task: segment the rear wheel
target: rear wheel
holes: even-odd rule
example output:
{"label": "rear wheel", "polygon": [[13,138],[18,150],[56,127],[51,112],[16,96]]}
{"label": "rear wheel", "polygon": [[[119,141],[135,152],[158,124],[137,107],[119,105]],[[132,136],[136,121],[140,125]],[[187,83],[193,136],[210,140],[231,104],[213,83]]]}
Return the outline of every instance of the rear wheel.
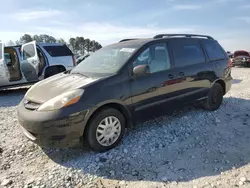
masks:
{"label": "rear wheel", "polygon": [[85,138],[87,143],[90,148],[94,150],[99,152],[103,152],[111,149],[118,145],[121,141],[123,137],[125,130],[125,119],[123,115],[118,110],[111,108],[106,108],[95,114],[91,119],[86,129],[85,134]]}
{"label": "rear wheel", "polygon": [[209,92],[208,97],[203,103],[202,105],[204,109],[212,111],[217,110],[220,106],[222,104],[223,98],[224,93],[223,90],[222,86],[218,83],[215,83],[212,87]]}

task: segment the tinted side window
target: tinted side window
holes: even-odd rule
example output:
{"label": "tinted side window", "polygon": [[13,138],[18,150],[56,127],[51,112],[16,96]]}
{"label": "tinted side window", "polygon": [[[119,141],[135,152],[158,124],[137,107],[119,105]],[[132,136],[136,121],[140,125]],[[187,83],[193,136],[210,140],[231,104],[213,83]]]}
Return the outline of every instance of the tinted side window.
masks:
{"label": "tinted side window", "polygon": [[212,61],[216,60],[225,59],[225,54],[222,49],[220,45],[219,45],[217,41],[207,40],[205,40],[202,42],[206,51],[208,55],[209,60]]}
{"label": "tinted side window", "polygon": [[205,57],[200,45],[199,44],[199,43],[184,42],[179,41],[178,43],[173,43],[172,47],[174,60],[175,60],[175,65],[176,67],[180,67],[190,65],[202,63],[205,63]]}
{"label": "tinted side window", "polygon": [[152,45],[143,51],[137,58],[134,63],[134,67],[138,65],[145,64],[146,64],[149,66],[150,72],[151,73],[157,72],[170,69],[171,67],[171,65],[168,51],[167,47],[165,43],[162,43],[158,44]]}
{"label": "tinted side window", "polygon": [[48,52],[50,56],[54,57],[63,56],[72,56],[73,54],[71,50],[65,45],[61,46],[43,46],[44,49]]}
{"label": "tinted side window", "polygon": [[25,46],[24,45],[23,52],[23,59],[26,60],[27,59],[35,56],[35,49],[34,44],[29,44]]}

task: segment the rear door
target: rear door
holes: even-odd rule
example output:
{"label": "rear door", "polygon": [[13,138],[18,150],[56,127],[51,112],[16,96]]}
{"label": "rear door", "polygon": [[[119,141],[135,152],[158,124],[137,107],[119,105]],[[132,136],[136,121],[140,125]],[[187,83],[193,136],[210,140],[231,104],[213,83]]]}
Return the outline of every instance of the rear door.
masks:
{"label": "rear door", "polygon": [[211,84],[211,80],[213,79],[214,75],[214,69],[213,65],[208,63],[203,49],[201,45],[200,40],[192,39],[174,39],[170,41],[171,50],[174,62],[174,70],[175,74],[174,76],[177,81],[175,85],[178,90],[178,96],[179,101],[183,101],[183,103],[188,103],[205,97]]}
{"label": "rear door", "polygon": [[22,58],[21,65],[21,69],[24,75],[28,82],[29,81],[34,81],[38,80],[39,64],[39,58],[37,52],[36,43],[37,42],[33,41],[22,45],[21,50]]}

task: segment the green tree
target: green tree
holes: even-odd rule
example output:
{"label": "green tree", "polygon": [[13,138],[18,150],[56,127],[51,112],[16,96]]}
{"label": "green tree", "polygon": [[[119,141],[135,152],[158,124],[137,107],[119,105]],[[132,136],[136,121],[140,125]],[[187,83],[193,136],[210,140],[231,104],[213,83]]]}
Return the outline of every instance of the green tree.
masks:
{"label": "green tree", "polygon": [[85,49],[87,52],[88,54],[90,52],[91,44],[91,43],[90,39],[86,38],[88,39],[85,39]]}
{"label": "green tree", "polygon": [[41,41],[44,43],[56,43],[56,39],[54,37],[44,34],[43,34],[39,36]]}
{"label": "green tree", "polygon": [[43,42],[41,38],[39,37],[41,36],[35,35],[33,36],[33,40],[34,40],[39,43],[39,42]]}
{"label": "green tree", "polygon": [[14,46],[16,44],[11,40],[7,42],[6,45],[7,46]]}
{"label": "green tree", "polygon": [[30,36],[32,35],[26,34],[20,38],[20,43],[22,44],[27,43],[33,41],[32,37]]}
{"label": "green tree", "polygon": [[78,47],[81,54],[82,55],[86,54],[85,53],[85,39],[82,37],[78,37],[77,44],[78,42]]}
{"label": "green tree", "polygon": [[69,41],[69,45],[70,49],[74,52],[72,53],[76,53],[76,39],[74,38],[70,38]]}
{"label": "green tree", "polygon": [[56,41],[59,43],[67,44],[66,43],[66,41],[62,38],[61,38]]}

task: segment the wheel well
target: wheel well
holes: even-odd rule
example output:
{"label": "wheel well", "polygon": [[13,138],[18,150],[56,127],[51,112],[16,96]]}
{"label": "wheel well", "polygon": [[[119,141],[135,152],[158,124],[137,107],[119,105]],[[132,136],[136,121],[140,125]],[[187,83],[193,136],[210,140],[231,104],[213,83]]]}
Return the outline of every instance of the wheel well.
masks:
{"label": "wheel well", "polygon": [[130,117],[128,110],[122,105],[117,103],[108,103],[110,104],[106,104],[100,107],[92,114],[91,115],[88,120],[87,124],[87,126],[90,121],[97,113],[106,108],[113,108],[119,111],[120,111],[120,113],[124,116],[125,120],[125,122],[126,128],[130,127],[131,124]]}
{"label": "wheel well", "polygon": [[214,83],[218,83],[222,86],[223,90],[223,94],[225,94],[226,89],[225,86],[226,88],[225,83],[223,80],[219,80]]}
{"label": "wheel well", "polygon": [[59,73],[66,71],[66,68],[62,65],[55,65],[47,67],[45,71],[44,78],[46,78],[55,74],[56,72],[56,74]]}

